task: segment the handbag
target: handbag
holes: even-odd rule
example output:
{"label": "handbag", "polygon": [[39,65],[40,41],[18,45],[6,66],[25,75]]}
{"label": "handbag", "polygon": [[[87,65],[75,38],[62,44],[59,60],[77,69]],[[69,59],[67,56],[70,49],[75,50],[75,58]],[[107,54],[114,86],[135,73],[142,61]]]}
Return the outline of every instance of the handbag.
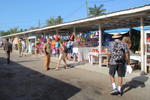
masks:
{"label": "handbag", "polygon": [[130,74],[131,74],[133,70],[131,66],[132,65],[126,65],[126,72]]}

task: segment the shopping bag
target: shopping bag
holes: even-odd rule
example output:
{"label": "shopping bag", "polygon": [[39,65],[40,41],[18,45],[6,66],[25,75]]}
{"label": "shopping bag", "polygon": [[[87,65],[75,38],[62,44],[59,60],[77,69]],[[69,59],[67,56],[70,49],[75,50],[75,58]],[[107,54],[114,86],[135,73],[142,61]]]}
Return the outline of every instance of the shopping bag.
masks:
{"label": "shopping bag", "polygon": [[133,69],[132,69],[131,65],[126,65],[126,72],[128,73],[132,73]]}

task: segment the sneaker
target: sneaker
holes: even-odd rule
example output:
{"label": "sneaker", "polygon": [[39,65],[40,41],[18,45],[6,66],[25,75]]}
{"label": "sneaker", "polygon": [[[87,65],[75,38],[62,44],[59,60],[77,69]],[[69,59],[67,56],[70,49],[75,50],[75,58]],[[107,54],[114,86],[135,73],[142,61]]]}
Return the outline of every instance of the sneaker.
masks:
{"label": "sneaker", "polygon": [[117,88],[113,89],[110,93],[112,95],[118,95],[118,91],[119,92]]}
{"label": "sneaker", "polygon": [[122,96],[123,94],[123,92],[118,91],[118,96]]}

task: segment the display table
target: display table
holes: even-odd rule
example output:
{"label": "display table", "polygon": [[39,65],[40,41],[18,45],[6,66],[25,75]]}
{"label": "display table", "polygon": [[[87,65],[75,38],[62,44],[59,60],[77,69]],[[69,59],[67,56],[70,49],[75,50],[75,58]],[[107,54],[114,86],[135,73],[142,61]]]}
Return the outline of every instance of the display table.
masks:
{"label": "display table", "polygon": [[97,47],[74,47],[73,49],[73,53],[76,53],[77,54],[78,62],[86,60],[88,60],[88,54],[91,49],[99,48]]}
{"label": "display table", "polygon": [[89,63],[92,64],[96,61],[97,57],[99,60],[99,53],[95,52],[90,52],[88,53]]}
{"label": "display table", "polygon": [[[97,60],[99,61],[99,53],[97,52],[90,52],[88,53],[89,63],[92,64]],[[107,62],[106,64],[107,60],[107,56],[108,57],[106,53],[104,54],[103,52],[101,55],[103,62],[102,60],[102,65],[106,65],[107,67]],[[106,58],[106,61],[104,61],[104,58]]]}
{"label": "display table", "polygon": [[141,56],[130,56],[130,59],[139,61],[140,63],[141,61]]}

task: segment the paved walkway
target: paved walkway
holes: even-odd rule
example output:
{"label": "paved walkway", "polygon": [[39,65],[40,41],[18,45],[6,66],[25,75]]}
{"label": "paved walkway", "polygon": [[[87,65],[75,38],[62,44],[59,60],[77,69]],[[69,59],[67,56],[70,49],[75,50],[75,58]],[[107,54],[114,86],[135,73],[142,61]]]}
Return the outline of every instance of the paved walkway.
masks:
{"label": "paved walkway", "polygon": [[[128,74],[126,78],[125,77],[125,82],[129,83],[125,86],[125,92],[123,96],[122,97],[116,96],[112,96],[108,93],[111,89],[109,78],[107,74],[108,69],[106,68],[99,67],[95,66],[91,66],[90,64],[83,64],[85,63],[79,64],[71,62],[70,63],[75,66],[66,70],[62,68],[61,69],[60,71],[50,70],[52,71],[45,71],[43,65],[43,57],[41,56],[30,56],[18,57],[18,55],[14,52],[11,56],[12,61],[10,65],[7,65],[4,53],[1,49],[0,52],[0,100],[120,100],[118,99],[127,100],[149,100],[150,96],[149,94],[150,92],[150,75],[144,76],[140,76],[138,71],[131,74]],[[51,66],[53,69],[56,65],[57,59],[53,57],[52,60]],[[63,65],[60,66],[63,67]]]}

